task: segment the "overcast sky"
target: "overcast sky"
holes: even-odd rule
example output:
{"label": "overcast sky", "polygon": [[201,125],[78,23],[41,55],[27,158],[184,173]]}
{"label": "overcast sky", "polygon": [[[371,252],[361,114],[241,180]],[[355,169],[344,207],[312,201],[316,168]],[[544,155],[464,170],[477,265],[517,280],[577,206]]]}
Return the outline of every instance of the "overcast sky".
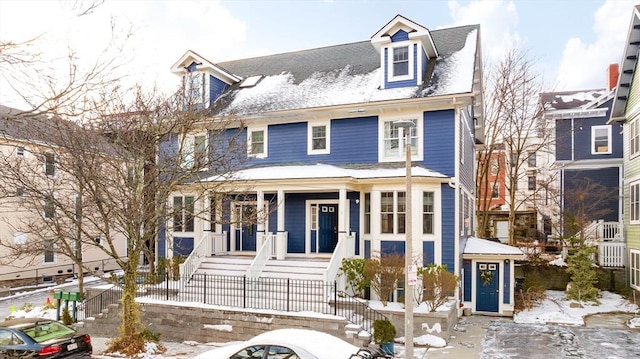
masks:
{"label": "overcast sky", "polygon": [[[42,54],[46,64],[53,67],[63,64],[69,48],[74,49],[82,64],[87,67],[99,58],[115,57],[125,64],[119,71],[129,76],[129,81],[157,85],[163,89],[175,88],[180,80],[168,70],[188,50],[192,50],[214,62],[367,40],[398,13],[430,29],[470,24],[481,24],[483,59],[487,63],[498,60],[505,51],[514,47],[525,49],[536,62],[549,90],[579,90],[605,87],[605,76],[607,65],[621,62],[622,51],[635,1],[613,0],[514,0],[464,1],[448,0],[419,1],[333,0],[247,0],[205,1],[201,0],[141,1],[108,0],[88,15],[78,16],[81,1],[0,0],[0,40],[18,42],[38,37],[35,45]],[[4,77],[0,79],[0,104],[22,107]],[[128,29],[132,30],[132,36],[124,41]]]}

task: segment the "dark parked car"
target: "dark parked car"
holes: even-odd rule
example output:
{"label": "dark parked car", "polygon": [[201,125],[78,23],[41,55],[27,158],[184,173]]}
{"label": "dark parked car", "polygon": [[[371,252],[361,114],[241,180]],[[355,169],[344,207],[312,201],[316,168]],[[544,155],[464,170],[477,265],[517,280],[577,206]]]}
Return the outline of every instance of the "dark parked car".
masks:
{"label": "dark parked car", "polygon": [[89,334],[79,334],[73,329],[55,320],[40,318],[22,318],[0,322],[0,358],[41,358],[45,359],[60,358],[90,358],[93,350]]}

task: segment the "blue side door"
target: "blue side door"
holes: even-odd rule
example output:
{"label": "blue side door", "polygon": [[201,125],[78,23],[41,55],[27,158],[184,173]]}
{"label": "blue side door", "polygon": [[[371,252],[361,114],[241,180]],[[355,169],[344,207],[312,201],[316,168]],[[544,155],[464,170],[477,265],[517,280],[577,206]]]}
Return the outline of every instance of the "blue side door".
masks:
{"label": "blue side door", "polygon": [[476,311],[489,312],[498,312],[499,306],[499,268],[498,263],[477,263],[476,296]]}
{"label": "blue side door", "polygon": [[338,241],[338,235],[337,224],[338,206],[335,204],[320,204],[319,209],[318,236],[318,244],[319,246],[318,251],[321,253],[332,253]]}

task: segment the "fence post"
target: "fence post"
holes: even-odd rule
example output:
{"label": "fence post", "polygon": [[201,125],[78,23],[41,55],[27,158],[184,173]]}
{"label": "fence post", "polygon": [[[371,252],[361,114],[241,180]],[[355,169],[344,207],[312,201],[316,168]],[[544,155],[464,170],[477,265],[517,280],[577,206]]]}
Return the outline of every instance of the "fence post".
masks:
{"label": "fence post", "polygon": [[287,278],[287,299],[286,303],[287,307],[287,311],[290,311],[290,278]]}
{"label": "fence post", "polygon": [[334,290],[334,315],[337,315],[337,309],[338,305],[337,296],[337,281],[335,281],[333,282]]}
{"label": "fence post", "polygon": [[206,273],[203,273],[204,278],[203,297],[203,303],[206,304],[206,300],[207,284],[207,277]]}
{"label": "fence post", "polygon": [[246,308],[247,292],[247,275],[243,276],[243,308]]}
{"label": "fence post", "polygon": [[165,273],[165,279],[166,287],[165,295],[167,302],[169,299],[169,278],[168,273]]}

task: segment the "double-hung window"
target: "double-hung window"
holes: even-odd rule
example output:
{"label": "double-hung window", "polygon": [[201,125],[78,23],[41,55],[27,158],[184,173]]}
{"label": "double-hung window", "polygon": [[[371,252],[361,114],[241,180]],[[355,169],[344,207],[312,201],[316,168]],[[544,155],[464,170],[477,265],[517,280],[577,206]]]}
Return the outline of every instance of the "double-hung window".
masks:
{"label": "double-hung window", "polygon": [[54,263],[55,261],[55,248],[54,241],[51,239],[45,239],[43,243],[43,262],[46,263]]}
{"label": "double-hung window", "polygon": [[55,214],[55,207],[54,198],[51,196],[45,196],[43,204],[43,214],[44,218],[49,219],[50,219],[54,218]]}
{"label": "double-hung window", "polygon": [[207,140],[207,136],[204,134],[190,135],[185,136],[183,140],[182,157],[182,162],[181,164],[183,168],[194,168],[201,169],[206,167],[208,161]]}
{"label": "double-hung window", "polygon": [[629,186],[629,206],[630,224],[640,224],[640,180],[636,180],[638,181],[631,182]]}
{"label": "double-hung window", "polygon": [[492,199],[496,199],[499,198],[499,194],[500,186],[497,182],[493,184],[492,188],[491,197]]}
{"label": "double-hung window", "polygon": [[330,128],[329,123],[309,123],[308,130],[309,128],[308,135],[309,140],[308,147],[308,154],[329,154],[330,134]]}
{"label": "double-hung window", "polygon": [[434,234],[434,192],[429,192],[425,191],[423,194],[423,234]]}
{"label": "double-hung window", "polygon": [[527,158],[528,167],[536,167],[536,154],[535,152],[531,152],[529,155],[528,160]]}
{"label": "double-hung window", "polygon": [[194,196],[173,196],[173,232],[194,232]]}
{"label": "double-hung window", "polygon": [[532,175],[527,177],[528,183],[528,190],[536,190],[536,176]]}
{"label": "double-hung window", "polygon": [[200,104],[204,102],[204,74],[195,72],[196,73],[190,73],[185,76],[185,93],[188,104]]}
{"label": "double-hung window", "polygon": [[630,286],[636,290],[640,290],[640,251],[635,249],[631,249],[629,254],[630,258],[629,257],[630,267]]}
{"label": "double-hung window", "polygon": [[405,233],[406,205],[406,193],[398,191],[394,192],[381,192],[381,205],[380,209],[381,221],[381,233],[394,234]]}
{"label": "double-hung window", "polygon": [[55,154],[52,152],[46,152],[44,156],[45,156],[45,174],[48,176],[54,176],[55,174]]}
{"label": "double-hung window", "polygon": [[259,129],[248,129],[248,148],[249,156],[263,158],[267,156],[267,132],[265,128]]}
{"label": "double-hung window", "polygon": [[591,144],[592,154],[609,154],[612,152],[611,143],[611,125],[604,125],[602,126],[592,126],[592,139]]}
{"label": "double-hung window", "polygon": [[405,153],[407,137],[406,131],[409,131],[409,141],[411,148],[411,155],[414,156],[418,155],[418,137],[417,120],[411,120],[417,125],[409,128],[400,127],[393,123],[397,120],[386,120],[383,125],[383,159],[396,161],[405,159]]}
{"label": "double-hung window", "polygon": [[409,74],[409,46],[404,46],[393,48],[393,77],[401,76],[405,76]]}
{"label": "double-hung window", "polygon": [[629,151],[630,159],[640,154],[640,118],[637,118],[629,123],[629,132],[630,130],[629,139]]}

